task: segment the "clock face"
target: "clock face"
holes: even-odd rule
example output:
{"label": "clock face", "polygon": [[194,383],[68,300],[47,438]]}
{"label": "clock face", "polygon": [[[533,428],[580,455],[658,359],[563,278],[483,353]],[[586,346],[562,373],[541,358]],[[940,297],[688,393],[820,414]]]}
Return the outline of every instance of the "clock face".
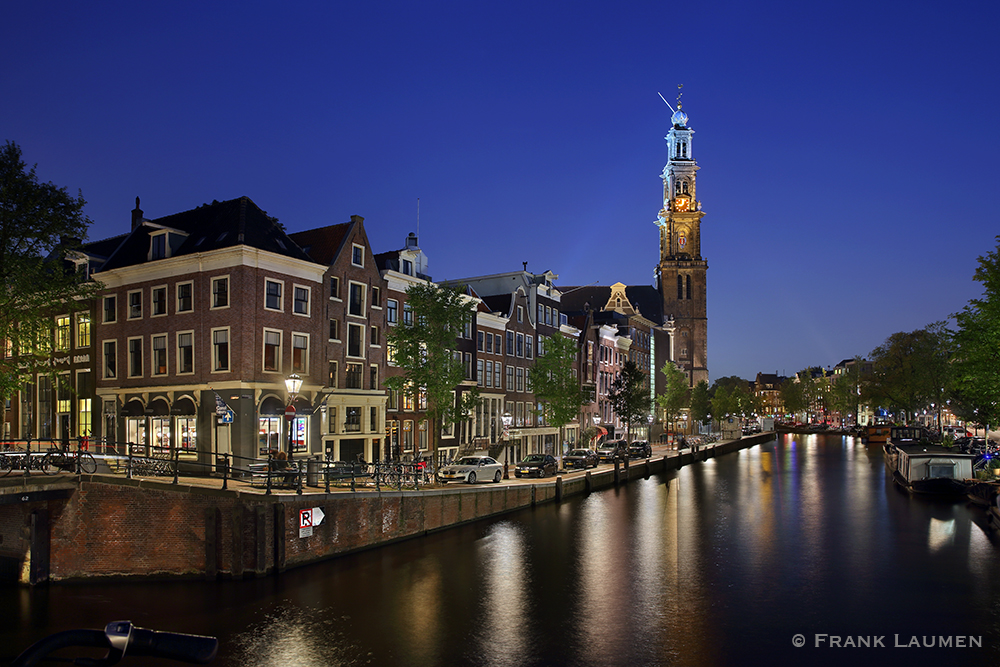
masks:
{"label": "clock face", "polygon": [[679,211],[687,211],[690,205],[690,201],[688,197],[683,196],[675,197],[674,204],[674,210]]}

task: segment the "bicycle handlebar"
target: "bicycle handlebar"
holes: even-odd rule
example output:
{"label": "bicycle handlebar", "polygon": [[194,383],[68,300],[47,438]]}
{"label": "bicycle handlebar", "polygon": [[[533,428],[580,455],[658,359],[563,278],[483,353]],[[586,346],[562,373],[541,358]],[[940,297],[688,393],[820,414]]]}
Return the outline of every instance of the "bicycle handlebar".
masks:
{"label": "bicycle handlebar", "polygon": [[91,667],[103,667],[115,664],[125,655],[155,657],[196,664],[207,664],[215,658],[219,641],[214,637],[157,631],[135,627],[128,621],[116,621],[108,624],[104,630],[73,630],[57,633],[36,642],[11,663],[11,667],[30,667],[45,659],[51,652],[70,647],[92,647],[109,649],[108,655],[101,659],[77,658],[73,663]]}

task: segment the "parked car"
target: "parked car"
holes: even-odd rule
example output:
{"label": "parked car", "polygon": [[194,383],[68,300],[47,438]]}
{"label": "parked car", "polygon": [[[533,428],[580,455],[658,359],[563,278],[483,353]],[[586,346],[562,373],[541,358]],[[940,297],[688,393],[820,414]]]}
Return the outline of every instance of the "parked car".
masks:
{"label": "parked car", "polygon": [[942,431],[942,437],[951,437],[952,439],[956,439],[970,437],[969,432],[964,427],[956,426],[945,426]]}
{"label": "parked car", "polygon": [[478,481],[492,481],[498,484],[502,478],[502,465],[490,456],[466,456],[439,469],[437,476],[439,482],[444,483],[454,480],[463,481],[470,484],[474,484]]}
{"label": "parked car", "polygon": [[633,441],[628,447],[628,455],[630,459],[647,458],[651,458],[651,447],[648,441]]}
{"label": "parked car", "polygon": [[557,469],[557,462],[554,456],[547,454],[530,454],[515,465],[515,475],[518,479],[523,476],[536,476],[540,478],[544,477],[548,474],[556,475]]}
{"label": "parked car", "polygon": [[570,451],[567,455],[563,456],[563,470],[577,469],[596,468],[599,462],[598,454],[593,450],[586,449],[575,449]]}
{"label": "parked car", "polygon": [[597,451],[600,463],[611,462],[617,458],[623,458],[627,457],[627,443],[623,440],[617,441],[608,441],[601,445]]}

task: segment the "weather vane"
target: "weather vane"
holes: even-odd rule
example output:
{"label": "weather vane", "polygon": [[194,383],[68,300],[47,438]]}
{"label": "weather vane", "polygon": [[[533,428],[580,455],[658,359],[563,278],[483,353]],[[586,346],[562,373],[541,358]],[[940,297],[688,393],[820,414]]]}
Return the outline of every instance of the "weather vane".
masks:
{"label": "weather vane", "polygon": [[683,84],[678,84],[678,93],[677,98],[678,110],[682,109],[681,98],[683,93],[682,93],[681,89],[683,88]]}

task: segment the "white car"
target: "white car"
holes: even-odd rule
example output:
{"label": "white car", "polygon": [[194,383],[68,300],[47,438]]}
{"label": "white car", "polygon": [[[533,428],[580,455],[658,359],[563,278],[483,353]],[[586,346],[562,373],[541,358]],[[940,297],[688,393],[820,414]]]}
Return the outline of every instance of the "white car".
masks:
{"label": "white car", "polygon": [[478,481],[491,481],[498,483],[502,480],[502,465],[490,456],[467,456],[439,469],[437,474],[438,480],[442,483],[453,480],[457,480],[472,484]]}

